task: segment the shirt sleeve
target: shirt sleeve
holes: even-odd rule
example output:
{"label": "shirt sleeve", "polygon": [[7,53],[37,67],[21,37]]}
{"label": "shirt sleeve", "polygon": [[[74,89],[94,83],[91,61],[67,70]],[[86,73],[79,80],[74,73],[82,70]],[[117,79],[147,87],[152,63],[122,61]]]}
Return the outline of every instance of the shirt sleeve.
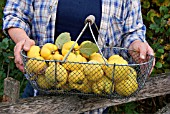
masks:
{"label": "shirt sleeve", "polygon": [[124,32],[122,43],[122,47],[129,48],[130,45],[133,41],[138,40],[142,40],[140,41],[145,42],[145,38],[146,28],[144,24],[143,23],[142,15],[141,11],[141,7],[140,0],[129,0],[129,1],[126,6],[125,9],[126,13],[125,14],[125,21],[123,25],[123,34]]}
{"label": "shirt sleeve", "polygon": [[14,27],[23,29],[27,34],[29,37],[30,33],[30,30],[31,20],[33,16],[32,11],[33,13],[32,0],[7,0],[3,13],[4,13],[3,20],[3,29],[4,33],[8,35],[6,30],[9,28]]}

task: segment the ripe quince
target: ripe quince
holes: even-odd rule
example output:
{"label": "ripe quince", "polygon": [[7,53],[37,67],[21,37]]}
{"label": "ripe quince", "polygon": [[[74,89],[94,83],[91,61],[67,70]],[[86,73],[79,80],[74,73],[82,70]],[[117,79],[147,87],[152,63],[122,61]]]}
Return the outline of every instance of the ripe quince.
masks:
{"label": "ripe quince", "polygon": [[[79,54],[75,55],[77,54],[71,53],[70,53],[66,60],[66,62],[62,64],[64,68],[70,71],[78,70],[82,69],[80,70],[83,70],[82,65],[84,65],[79,63],[83,62],[87,62],[87,60]],[[65,58],[64,56],[63,60]]]}
{"label": "ripe quince", "polygon": [[117,59],[124,59],[119,55],[116,54],[111,56],[108,58],[108,62],[109,61]]}
{"label": "ripe quince", "polygon": [[84,64],[83,67],[84,74],[85,74],[88,80],[92,81],[96,81],[100,79],[101,78],[103,78],[101,77],[105,74],[104,73],[101,66],[98,61],[92,60],[91,60],[87,63],[89,64]]}
{"label": "ripe quince", "polygon": [[82,88],[80,90],[81,92],[86,93],[91,93],[92,91],[92,83],[94,83],[88,80],[87,79],[85,76],[84,82],[84,86],[82,86]]}
{"label": "ripe quince", "polygon": [[130,79],[123,80],[120,82],[116,84],[115,85],[115,91],[120,95],[124,96],[128,96],[135,92],[138,88],[138,84],[136,78],[128,78]]}
{"label": "ripe quince", "polygon": [[[122,58],[115,58],[117,59],[113,59],[109,61],[108,62],[108,67],[107,65],[103,65],[102,69],[103,69],[107,77],[112,80],[113,76],[114,76],[115,79],[119,79],[119,77],[125,77],[123,78],[127,77],[124,75],[126,74],[128,70],[128,65],[127,67],[128,63],[128,62]],[[115,64],[117,65],[114,65]]]}
{"label": "ripe quince", "polygon": [[101,57],[103,56],[99,53],[96,52],[91,55],[90,56],[90,60],[95,60],[99,62],[100,63],[105,63],[106,62],[107,64],[107,59],[105,57]]}
{"label": "ripe quince", "polygon": [[26,71],[30,73],[33,73],[38,74],[42,72],[40,71],[43,71],[47,66],[46,62],[45,62],[43,57],[39,56],[36,56],[35,59],[29,59],[27,63],[26,64]]}
{"label": "ripe quince", "polygon": [[61,52],[64,57],[70,50],[74,44],[76,45],[75,46],[74,47],[71,52],[77,54],[79,54],[80,53],[78,49],[79,49],[79,46],[77,42],[76,44],[75,43],[75,41],[69,41],[65,43],[62,48]]}
{"label": "ripe quince", "polygon": [[62,85],[66,84],[68,76],[68,74],[66,70],[62,65],[56,64],[51,64],[45,71],[45,77],[47,82],[51,85],[55,86],[56,88],[60,88]]}
{"label": "ripe quince", "polygon": [[44,75],[38,75],[38,77],[36,81],[38,85],[41,89],[50,89],[51,87],[51,86],[46,80]]}
{"label": "ripe quince", "polygon": [[78,71],[75,70],[71,72],[70,71],[68,78],[69,86],[73,89],[75,89],[81,91],[84,87],[85,85],[86,87],[85,83],[86,85],[87,81],[85,77],[85,76],[81,70],[76,70]]}
{"label": "ripe quince", "polygon": [[51,43],[47,43],[44,45],[43,46],[40,52],[41,56],[46,60],[61,60],[62,59],[62,55],[59,54],[57,46]]}
{"label": "ripe quince", "polygon": [[29,51],[27,51],[27,55],[29,58],[33,58],[39,56],[40,56],[40,47],[35,45],[34,45],[30,47]]}
{"label": "ripe quince", "polygon": [[105,76],[104,75],[101,79],[96,82],[92,84],[92,89],[95,94],[112,94],[110,93],[114,92],[114,85],[110,79],[109,79]]}

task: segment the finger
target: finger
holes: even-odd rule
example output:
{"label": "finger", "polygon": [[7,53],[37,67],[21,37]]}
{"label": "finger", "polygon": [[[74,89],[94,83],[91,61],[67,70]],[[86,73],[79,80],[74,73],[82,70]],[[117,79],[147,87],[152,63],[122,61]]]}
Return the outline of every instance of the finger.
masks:
{"label": "finger", "polygon": [[140,53],[140,57],[141,59],[145,59],[146,58],[147,48],[145,44],[140,44],[142,45],[138,48]]}
{"label": "finger", "polygon": [[[146,44],[148,48],[147,54],[148,53],[150,55],[154,56],[154,52],[152,48],[150,47],[148,43],[146,43]],[[155,58],[153,58],[153,62],[151,70],[150,74],[151,73],[155,65]]]}
{"label": "finger", "polygon": [[23,48],[25,51],[28,51],[32,45],[36,45],[35,44],[34,40],[25,40],[25,42]]}
{"label": "finger", "polygon": [[152,48],[150,47],[148,43],[146,43],[148,51],[147,52],[148,54],[154,56],[154,52]]}
{"label": "finger", "polygon": [[17,43],[14,49],[15,63],[23,64],[22,63],[22,61],[20,53],[25,41],[24,40],[19,43]]}
{"label": "finger", "polygon": [[25,72],[23,64],[16,64],[16,66],[20,71],[24,73]]}

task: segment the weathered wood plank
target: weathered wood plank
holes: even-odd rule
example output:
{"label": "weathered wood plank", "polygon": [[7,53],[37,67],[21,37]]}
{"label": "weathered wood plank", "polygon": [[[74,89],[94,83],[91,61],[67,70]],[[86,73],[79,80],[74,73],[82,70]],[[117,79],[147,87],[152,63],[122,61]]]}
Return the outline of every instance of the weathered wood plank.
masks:
{"label": "weathered wood plank", "polygon": [[95,97],[97,98],[91,98],[75,96],[65,96],[61,95],[55,96],[48,96],[36,97],[24,99],[19,99],[18,103],[13,104],[0,103],[0,113],[18,113],[16,114],[23,113],[34,113],[32,114],[39,113],[49,113],[47,114],[53,113],[57,114],[62,113],[79,113],[84,112],[89,110],[93,110],[98,108],[112,106],[121,104],[133,101],[135,101],[148,98],[159,96],[167,94],[170,94],[170,74],[163,74],[159,75],[156,75],[158,76],[148,78],[147,83],[146,81],[145,87],[141,90],[137,96],[129,98],[130,99],[111,99],[101,98]]}
{"label": "weathered wood plank", "polygon": [[156,112],[155,114],[169,114],[170,112],[170,103],[168,104],[164,107]]}

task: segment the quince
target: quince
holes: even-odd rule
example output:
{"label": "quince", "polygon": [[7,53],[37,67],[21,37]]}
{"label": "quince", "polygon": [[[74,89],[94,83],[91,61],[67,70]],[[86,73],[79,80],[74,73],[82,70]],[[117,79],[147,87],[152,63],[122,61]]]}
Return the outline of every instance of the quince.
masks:
{"label": "quince", "polygon": [[43,71],[47,66],[46,62],[45,62],[43,57],[39,56],[36,56],[35,59],[29,59],[27,63],[26,64],[26,71],[30,73],[34,73],[38,74],[42,72],[40,71]]}
{"label": "quince", "polygon": [[135,70],[131,67],[127,66],[122,66],[122,70],[115,70],[114,75],[114,79],[115,83],[117,83],[123,80],[125,80],[131,78],[137,78],[137,74]]}
{"label": "quince", "polygon": [[40,48],[41,47],[37,46],[34,45],[30,47],[29,51],[27,51],[27,55],[29,58],[33,58],[39,56],[40,56]]}
{"label": "quince", "polygon": [[92,82],[87,80],[86,76],[84,80],[84,86],[79,90],[85,93],[91,93],[92,91]]}
{"label": "quince", "polygon": [[82,69],[80,70],[83,70],[82,66],[84,65],[79,63],[83,62],[87,62],[87,60],[79,54],[75,55],[77,54],[71,53],[70,53],[66,60],[66,62],[62,64],[64,68],[70,71],[78,70]]}
{"label": "quince", "polygon": [[45,71],[45,77],[47,82],[51,85],[55,86],[56,88],[60,88],[62,85],[66,84],[68,76],[68,74],[66,70],[62,65],[56,64],[51,64]]}
{"label": "quince", "polygon": [[63,58],[62,55],[59,54],[57,46],[51,43],[47,43],[44,45],[43,46],[40,53],[42,57],[46,60],[61,60]]}
{"label": "quince", "polygon": [[108,58],[108,62],[109,61],[117,59],[124,59],[119,55],[116,54],[111,56]]}
{"label": "quince", "polygon": [[107,59],[103,57],[102,56],[100,53],[95,53],[97,52],[93,53],[94,54],[90,55],[90,60],[95,60],[99,62],[99,63],[103,63],[107,62]]}
{"label": "quince", "polygon": [[92,89],[95,94],[112,94],[110,93],[114,92],[114,85],[110,79],[109,79],[105,76],[103,76],[100,80],[94,83],[93,82]]}
{"label": "quince", "polygon": [[85,74],[88,80],[92,81],[96,81],[100,79],[101,78],[103,78],[101,77],[105,74],[104,73],[101,66],[98,61],[92,60],[91,60],[87,63],[89,64],[84,64],[83,67],[84,74]]}
{"label": "quince", "polygon": [[41,89],[47,89],[51,88],[51,85],[49,84],[48,83],[45,79],[45,76],[43,75],[38,75],[38,77],[36,81],[38,85]]}
{"label": "quince", "polygon": [[127,75],[126,74],[128,70],[129,67],[127,66],[128,64],[128,62],[122,58],[123,59],[118,58],[120,59],[116,58],[118,59],[113,59],[109,61],[108,62],[108,67],[107,65],[103,65],[103,67],[102,67],[107,77],[112,80],[113,76],[114,76],[115,79],[119,79],[119,77],[123,77],[123,79],[126,78]]}
{"label": "quince", "polygon": [[77,42],[76,44],[75,43],[75,41],[69,41],[65,43],[64,44],[61,51],[62,55],[65,56],[70,50],[74,44],[76,45],[75,46],[74,47],[71,52],[78,54],[80,53],[78,49],[79,49],[79,46]]}
{"label": "quince", "polygon": [[84,84],[87,84],[87,78],[86,80],[85,76],[81,70],[79,70],[75,71],[77,70],[70,72],[69,76],[68,77],[69,86],[73,89],[75,89],[81,91],[86,85]]}
{"label": "quince", "polygon": [[128,96],[135,92],[138,88],[138,84],[136,78],[128,78],[130,79],[123,80],[120,82],[116,84],[115,85],[115,91],[120,95],[124,96]]}

